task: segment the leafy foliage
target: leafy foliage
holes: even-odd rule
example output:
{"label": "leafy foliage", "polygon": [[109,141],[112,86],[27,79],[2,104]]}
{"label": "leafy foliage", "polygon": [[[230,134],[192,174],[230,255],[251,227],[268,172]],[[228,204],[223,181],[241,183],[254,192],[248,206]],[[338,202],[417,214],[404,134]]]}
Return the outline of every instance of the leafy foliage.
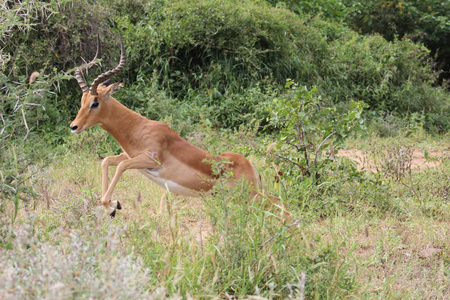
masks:
{"label": "leafy foliage", "polygon": [[[281,84],[289,77],[306,86],[317,86],[320,94],[333,102],[346,102],[352,99],[364,101],[370,105],[370,109],[395,112],[424,113],[431,117],[425,119],[429,129],[447,124],[434,117],[450,110],[445,96],[437,92],[430,103],[429,91],[436,78],[428,61],[428,52],[425,47],[413,43],[406,39],[387,42],[380,36],[362,36],[344,26],[303,15],[296,17],[283,8],[272,8],[246,1],[237,6],[230,2],[209,1],[176,1],[154,5],[140,3],[139,7],[144,11],[146,27],[142,22],[130,23],[126,16],[112,15],[118,25],[140,48],[131,59],[130,69],[134,70],[128,75],[139,74],[149,79],[149,72],[164,89],[186,102],[213,107],[220,124],[235,127],[241,123],[228,120],[230,113],[222,107],[231,101],[236,102],[232,96],[256,84]],[[249,112],[257,107],[250,105]],[[146,88],[140,84],[137,89]]]}
{"label": "leafy foliage", "polygon": [[274,152],[272,155],[285,181],[292,186],[288,189],[293,191],[302,186],[312,190],[319,184],[328,180],[327,175],[331,164],[336,163],[335,155],[347,138],[357,136],[366,130],[362,116],[363,110],[366,106],[363,102],[351,102],[348,108],[339,111],[333,106],[329,107],[325,106],[321,98],[316,95],[317,89],[309,90],[298,86],[290,80],[286,86],[295,90],[295,96],[282,100],[275,100],[271,108],[271,125],[280,127]]}
{"label": "leafy foliage", "polygon": [[[82,63],[80,56],[89,59],[94,55],[96,45],[94,41],[97,34],[102,38],[102,69],[108,68],[116,62],[118,49],[115,31],[121,33],[127,46],[127,64],[119,79],[127,81],[128,88],[139,92],[120,98],[124,103],[157,119],[171,118],[170,114],[163,110],[152,112],[152,91],[156,89],[164,92],[175,111],[198,106],[211,123],[234,128],[252,119],[265,117],[258,110],[289,77],[308,87],[317,86],[320,94],[329,101],[346,103],[350,99],[361,100],[369,104],[371,110],[426,113],[426,128],[447,129],[448,119],[445,115],[449,111],[445,93],[438,92],[429,98],[436,77],[428,64],[426,48],[406,40],[387,42],[378,36],[364,37],[339,24],[327,22],[319,18],[303,14],[303,9],[297,15],[282,7],[274,8],[261,2],[247,1],[242,2],[209,0],[195,1],[176,0],[166,1],[115,1],[86,3],[74,0],[60,0],[51,3],[4,2],[3,18],[10,20],[2,24],[4,45],[2,49],[3,67],[9,81],[23,81],[34,71],[49,75],[73,71],[73,67]],[[57,127],[61,118],[68,120],[74,112],[80,93],[75,81],[59,81],[57,95],[53,100],[60,114],[48,114],[40,129]],[[342,2],[323,3],[319,1],[309,3],[329,11],[328,5],[342,8]],[[241,98],[250,89],[260,90],[256,98],[250,94]],[[98,70],[93,69],[88,80],[97,74]]]}
{"label": "leafy foliage", "polygon": [[23,84],[15,82],[8,82],[5,74],[0,74],[0,84],[3,93],[0,103],[0,163],[2,167],[0,171],[0,214],[8,204],[13,203],[15,208],[13,214],[9,216],[13,221],[15,219],[20,199],[29,202],[34,195],[30,187],[25,184],[29,179],[27,174],[29,166],[37,162],[43,163],[48,153],[44,141],[40,139],[35,130],[40,126],[40,122],[45,121],[52,113],[56,117],[57,113],[47,100],[48,96],[53,92],[49,88],[49,81],[57,80],[45,75],[35,81],[28,84]]}
{"label": "leafy foliage", "polygon": [[319,15],[332,20],[337,21],[344,20],[346,13],[349,9],[345,1],[339,0],[331,0],[327,1],[315,0],[289,0],[285,1],[271,0],[267,0],[267,2],[274,6],[279,7],[284,7],[299,14],[309,14],[314,16]]}
{"label": "leafy foliage", "polygon": [[285,7],[292,11],[300,14],[305,13],[315,16],[319,15],[333,21],[345,24],[354,30],[364,34],[371,34],[378,33],[389,41],[393,41],[399,38],[407,38],[422,43],[431,50],[430,57],[435,61],[434,68],[442,72],[440,76],[440,81],[449,79],[450,61],[449,43],[450,27],[450,5],[448,1],[434,0],[429,1],[411,0],[402,1],[398,0],[369,1],[353,0],[339,0],[323,1],[317,0],[309,1],[287,1],[267,0],[272,6]]}
{"label": "leafy foliage", "polygon": [[[162,3],[140,3],[139,7],[143,10],[144,20],[132,23],[127,15],[119,15],[122,9],[113,12],[113,16],[119,28],[124,31],[132,44],[136,41],[140,51],[136,51],[138,66],[129,65],[132,71],[143,74],[152,74],[154,69],[163,86],[178,94],[193,89],[200,89],[222,94],[228,89],[237,92],[257,81],[265,81],[273,79],[283,83],[287,77],[296,77],[301,72],[308,72],[308,52],[312,50],[318,52],[324,49],[324,45],[317,47],[321,39],[318,33],[304,24],[301,19],[285,10],[273,9],[261,3],[256,4],[251,1],[240,1],[238,6],[236,1],[209,1],[169,1]],[[299,46],[305,48],[303,60],[295,59],[298,54]],[[123,2],[118,2],[111,7],[123,7]]]}
{"label": "leafy foliage", "polygon": [[450,61],[450,20],[450,3],[447,1],[436,0],[424,1],[415,0],[399,1],[385,0],[376,2],[368,1],[364,2],[350,1],[348,5],[353,5],[353,9],[348,13],[347,20],[350,26],[363,33],[370,33],[377,32],[387,39],[391,41],[399,37],[405,37],[424,44],[431,50],[431,55],[436,57],[436,63],[435,68],[439,70],[444,70],[443,77],[449,79]]}

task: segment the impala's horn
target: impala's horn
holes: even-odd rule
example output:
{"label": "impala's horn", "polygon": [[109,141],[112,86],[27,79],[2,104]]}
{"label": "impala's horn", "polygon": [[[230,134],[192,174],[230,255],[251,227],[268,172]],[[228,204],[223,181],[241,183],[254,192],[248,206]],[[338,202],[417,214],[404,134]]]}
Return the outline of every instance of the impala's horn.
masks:
{"label": "impala's horn", "polygon": [[123,41],[120,35],[119,34],[121,48],[121,52],[120,59],[119,63],[117,67],[102,74],[97,77],[93,82],[91,87],[89,91],[91,94],[96,95],[97,93],[97,86],[111,77],[119,73],[123,68],[125,64],[125,51]]}
{"label": "impala's horn", "polygon": [[100,40],[98,35],[97,38],[97,49],[96,54],[93,60],[87,64],[81,67],[76,69],[75,73],[75,77],[79,84],[81,88],[84,93],[89,91],[88,85],[87,84],[83,78],[83,74],[93,66],[93,64],[98,57],[100,49]]}
{"label": "impala's horn", "polygon": [[108,79],[102,82],[101,84],[107,87],[108,86],[112,84],[112,82],[110,78],[108,78]]}

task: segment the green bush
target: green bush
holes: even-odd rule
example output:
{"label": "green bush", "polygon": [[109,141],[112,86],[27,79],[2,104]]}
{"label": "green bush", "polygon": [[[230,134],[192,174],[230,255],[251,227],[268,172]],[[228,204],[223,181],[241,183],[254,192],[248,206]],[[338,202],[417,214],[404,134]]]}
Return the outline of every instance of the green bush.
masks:
{"label": "green bush", "polygon": [[320,0],[289,0],[285,1],[273,0],[267,0],[267,2],[276,7],[284,7],[299,14],[309,14],[313,16],[319,15],[324,17],[333,21],[339,21],[344,19],[349,8],[344,1],[338,0],[330,0],[326,1]]}
{"label": "green bush", "polygon": [[[152,5],[138,2],[146,17],[142,22],[130,23],[128,17],[112,16],[139,48],[131,59],[136,61],[136,67],[129,67],[146,75],[151,71],[165,89],[187,102],[214,107],[214,115],[207,118],[224,126],[234,127],[240,123],[228,119],[239,118],[242,109],[234,110],[240,106],[246,106],[245,111],[255,110],[256,106],[249,104],[248,100],[256,104],[255,98],[239,101],[240,97],[232,96],[233,104],[228,101],[230,95],[246,93],[244,89],[257,84],[275,82],[279,84],[289,77],[306,86],[317,86],[322,96],[332,102],[346,102],[352,99],[365,101],[374,110],[393,111],[398,113],[415,112],[441,114],[441,104],[445,102],[445,96],[438,97],[431,103],[424,99],[429,98],[422,88],[417,89],[413,97],[403,97],[412,86],[431,87],[436,77],[429,64],[427,49],[405,39],[388,42],[379,36],[362,36],[341,25],[302,15],[296,17],[284,9],[271,8],[250,2],[244,2],[237,6],[232,1],[226,2],[210,0],[206,1],[173,1]],[[231,117],[230,112],[237,113]]]}
{"label": "green bush", "polygon": [[[316,89],[309,90],[303,87],[299,87],[291,81],[288,81],[287,86],[293,89],[294,95],[285,99],[275,99],[270,109],[271,114],[270,125],[280,128],[271,158],[278,166],[280,172],[289,188],[290,193],[295,193],[304,189],[313,190],[320,184],[328,181],[328,173],[330,169],[337,168],[329,165],[336,165],[335,152],[341,148],[345,140],[360,134],[366,129],[362,115],[363,109],[367,106],[362,102],[353,102],[343,111],[338,111],[335,106],[327,106],[316,93]],[[356,171],[352,167],[351,172]],[[295,196],[291,198],[303,198]]]}
{"label": "green bush", "polygon": [[[260,80],[275,80],[282,84],[287,77],[297,78],[302,73],[306,77],[312,74],[314,66],[312,62],[315,53],[325,50],[325,46],[318,32],[304,24],[303,20],[286,10],[270,8],[262,3],[255,4],[251,1],[226,1],[208,0],[206,1],[170,1],[144,4],[140,1],[138,6],[142,11],[142,17],[139,21],[122,14],[124,3],[117,0],[112,6],[112,17],[120,30],[124,32],[128,43],[136,46],[130,56],[130,71],[135,76],[139,73],[148,75],[155,71],[163,86],[176,93],[185,93],[190,89],[216,90],[222,94],[229,89],[235,92]],[[303,58],[298,59],[299,53]]]}
{"label": "green bush", "polygon": [[418,0],[396,1],[389,0],[377,1],[363,1],[348,0],[346,5],[350,8],[346,20],[351,27],[363,33],[372,33],[377,32],[390,41],[394,40],[398,37],[405,37],[417,42],[425,44],[431,51],[431,56],[436,58],[435,68],[439,70],[444,70],[447,74],[442,74],[444,78],[449,78],[450,63],[449,59],[450,53],[450,2],[446,1],[436,0],[422,1]]}
{"label": "green bush", "polygon": [[393,41],[399,38],[407,38],[425,45],[431,50],[430,57],[435,61],[434,66],[436,70],[443,71],[440,78],[445,80],[449,78],[450,63],[448,59],[450,55],[449,47],[450,35],[450,3],[446,1],[436,0],[425,1],[415,0],[399,1],[385,0],[381,1],[337,0],[326,1],[314,0],[287,1],[267,0],[272,6],[287,8],[299,14],[305,13],[314,16],[321,16],[331,22],[338,22],[345,25],[362,34],[371,34],[378,33],[389,41]]}
{"label": "green bush", "polygon": [[[427,50],[406,40],[388,43],[380,36],[361,37],[355,34],[347,35],[347,40],[337,39],[330,44],[330,64],[326,65],[323,72],[325,84],[321,84],[321,88],[326,89],[326,94],[339,101],[351,99],[361,99],[370,105],[372,109],[398,110],[403,111],[408,104],[399,102],[395,103],[393,98],[395,93],[403,90],[404,86],[430,82],[433,78],[430,68],[424,61]],[[411,108],[415,110],[424,108],[418,105]]]}
{"label": "green bush", "polygon": [[[37,162],[43,163],[47,157],[49,151],[44,142],[36,133],[36,128],[40,127],[40,122],[45,121],[54,110],[47,98],[50,92],[48,82],[57,79],[45,75],[38,77],[37,81],[31,83],[9,82],[4,74],[0,73],[0,85],[2,93],[0,101],[0,171],[0,219],[4,213],[9,213],[8,219],[14,221],[21,201],[31,204],[34,194],[32,187],[33,179],[27,174],[29,166]],[[7,208],[11,206],[15,207],[13,211]]]}
{"label": "green bush", "polygon": [[195,126],[205,121],[209,126],[219,128],[235,128],[242,124],[247,124],[254,120],[261,119],[266,116],[266,111],[263,105],[271,100],[277,90],[269,87],[264,90],[258,86],[252,87],[239,93],[228,92],[223,94],[215,90],[205,94],[197,92],[193,90],[189,90],[182,101],[176,99],[160,88],[158,84],[153,80],[149,80],[139,77],[137,82],[118,93],[116,97],[124,104],[148,118],[156,120],[163,120],[168,123],[180,134],[184,136],[189,133],[196,130]]}
{"label": "green bush", "polygon": [[[127,87],[118,98],[128,106],[153,119],[171,118],[174,123],[187,121],[185,132],[203,117],[216,126],[236,128],[240,125],[266,116],[261,107],[277,94],[277,89],[288,77],[307,87],[317,86],[319,94],[329,103],[346,103],[351,100],[367,102],[372,110],[390,111],[399,114],[416,112],[426,114],[426,128],[439,128],[443,131],[448,129],[446,93],[432,89],[436,76],[428,65],[426,48],[406,40],[386,41],[379,36],[362,36],[342,25],[302,14],[297,15],[283,8],[273,8],[263,2],[247,1],[242,2],[210,0],[107,1],[87,3],[76,0],[60,0],[49,3],[39,2],[22,3],[8,1],[3,3],[2,17],[9,20],[0,26],[4,45],[1,52],[6,83],[24,82],[35,69],[47,76],[59,75],[58,80],[48,81],[46,89],[55,92],[46,98],[47,110],[40,115],[39,132],[53,143],[62,143],[68,130],[64,128],[74,116],[77,109],[81,92],[75,80],[68,80],[74,67],[82,63],[80,56],[87,60],[93,57],[96,47],[95,38],[98,33],[102,39],[101,68],[93,68],[87,77],[89,83],[97,74],[117,64],[118,46],[117,32],[121,33],[126,44],[127,64],[117,80],[125,80]],[[329,4],[341,6],[340,1]]]}

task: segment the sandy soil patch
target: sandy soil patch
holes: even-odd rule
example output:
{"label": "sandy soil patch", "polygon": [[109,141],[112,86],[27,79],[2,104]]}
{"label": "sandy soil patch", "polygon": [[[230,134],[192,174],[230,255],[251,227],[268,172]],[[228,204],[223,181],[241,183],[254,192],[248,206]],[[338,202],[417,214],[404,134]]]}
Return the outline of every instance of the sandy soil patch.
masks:
{"label": "sandy soil patch", "polygon": [[[417,148],[413,148],[411,152],[411,169],[416,170],[421,170],[425,168],[430,168],[437,167],[440,163],[440,159],[444,157],[450,158],[450,150],[428,150],[428,159],[425,158],[425,152],[421,149]],[[364,167],[372,171],[376,171],[376,167],[374,165],[370,160],[369,155],[360,150],[354,149],[348,150],[338,150],[338,156],[342,157],[346,157],[358,163],[358,170],[362,169]]]}

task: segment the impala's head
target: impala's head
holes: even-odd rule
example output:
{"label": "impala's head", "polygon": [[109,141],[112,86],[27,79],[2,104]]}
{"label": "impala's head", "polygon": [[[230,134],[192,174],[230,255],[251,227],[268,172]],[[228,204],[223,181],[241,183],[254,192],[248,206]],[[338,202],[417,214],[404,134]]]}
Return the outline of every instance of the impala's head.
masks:
{"label": "impala's head", "polygon": [[123,68],[125,61],[125,53],[122,38],[120,36],[121,50],[120,60],[117,67],[98,76],[93,82],[90,88],[89,88],[82,75],[84,73],[92,67],[99,53],[99,38],[97,38],[97,53],[91,62],[79,68],[75,72],[75,76],[83,92],[81,100],[81,106],[75,119],[71,124],[70,127],[73,133],[79,133],[95,125],[100,124],[103,116],[105,116],[107,103],[111,95],[119,89],[119,83],[109,84],[109,78],[120,72]]}

